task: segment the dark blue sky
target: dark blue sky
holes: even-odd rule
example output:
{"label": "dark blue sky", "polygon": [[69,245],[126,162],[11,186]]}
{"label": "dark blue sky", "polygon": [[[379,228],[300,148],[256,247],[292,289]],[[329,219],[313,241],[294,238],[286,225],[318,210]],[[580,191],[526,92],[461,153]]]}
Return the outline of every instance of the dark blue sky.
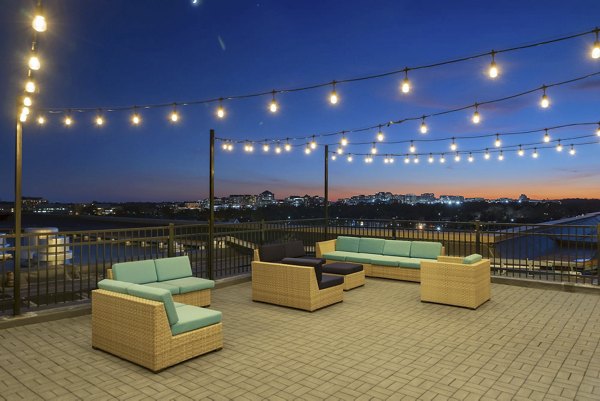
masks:
{"label": "dark blue sky", "polygon": [[[49,27],[40,41],[41,70],[36,104],[45,107],[106,107],[191,100],[299,86],[403,68],[548,39],[592,29],[600,24],[600,1],[506,1],[500,2],[442,1],[204,1],[193,7],[190,0],[99,0],[95,1],[49,0],[45,2]],[[600,61],[589,58],[592,34],[566,42],[497,56],[502,75],[495,81],[485,76],[489,58],[410,73],[413,90],[407,97],[398,91],[400,76],[337,86],[341,101],[335,108],[327,103],[328,88],[278,96],[281,111],[274,115],[267,111],[268,97],[226,102],[227,118],[221,121],[214,117],[214,105],[180,108],[181,122],[175,126],[167,122],[168,109],[142,111],[143,126],[131,127],[128,113],[106,113],[107,124],[99,130],[92,125],[93,114],[74,114],[75,125],[66,129],[55,115],[43,129],[29,123],[24,129],[23,194],[62,201],[188,200],[208,196],[208,132],[213,127],[218,136],[237,139],[293,137],[370,125],[375,122],[420,115],[496,98],[600,70]],[[549,150],[541,152],[539,160],[507,153],[503,163],[496,160],[454,163],[450,154],[444,165],[394,163],[391,167],[378,160],[367,166],[358,158],[351,164],[341,160],[330,163],[330,196],[334,198],[373,192],[457,194],[488,197],[528,195],[536,198],[600,197],[598,146],[579,147],[575,157]],[[484,121],[477,127],[470,123],[471,111],[430,119],[428,139],[540,128],[575,122],[600,120],[600,79],[596,78],[550,90],[551,108],[541,110],[538,93],[480,109]],[[323,194],[322,149],[307,157],[300,148],[287,155],[244,154],[239,145],[233,153],[216,153],[216,194],[275,192],[278,198],[293,194]],[[30,14],[34,1],[4,0],[0,20],[0,94],[0,199],[13,199],[14,151],[14,102],[25,77],[25,56],[30,43]],[[418,139],[418,122],[386,128],[387,140]],[[459,142],[461,150],[494,147],[492,138]],[[556,131],[556,138],[595,133],[595,126]],[[419,152],[447,151],[449,143],[420,143]],[[505,145],[541,141],[541,134],[505,139]],[[380,152],[407,153],[407,145],[379,145]],[[350,142],[371,141],[375,132],[349,135]],[[351,146],[348,151],[366,153],[371,146]]]}

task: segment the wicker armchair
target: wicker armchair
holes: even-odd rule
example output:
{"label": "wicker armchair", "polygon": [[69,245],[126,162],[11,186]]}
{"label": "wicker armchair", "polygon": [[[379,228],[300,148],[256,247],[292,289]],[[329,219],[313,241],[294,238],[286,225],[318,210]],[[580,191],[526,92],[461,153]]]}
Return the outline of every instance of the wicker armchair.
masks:
{"label": "wicker armchair", "polygon": [[335,303],[343,301],[343,285],[337,285],[327,288],[320,289],[317,280],[313,267],[293,265],[280,263],[263,262],[259,260],[258,251],[255,251],[255,259],[252,263],[252,297],[253,301],[263,302],[311,311],[316,310]]}
{"label": "wicker armchair", "polygon": [[490,299],[491,282],[490,263],[489,259],[484,259],[472,264],[464,264],[462,257],[439,256],[436,261],[422,261],[420,270],[421,276],[421,283],[420,287],[421,301],[452,305],[475,309]]}

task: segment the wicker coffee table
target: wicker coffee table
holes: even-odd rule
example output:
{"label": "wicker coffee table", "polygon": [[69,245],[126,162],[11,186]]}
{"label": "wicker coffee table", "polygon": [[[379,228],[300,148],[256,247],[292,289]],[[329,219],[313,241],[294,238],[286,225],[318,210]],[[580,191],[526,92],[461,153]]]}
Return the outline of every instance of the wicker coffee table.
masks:
{"label": "wicker coffee table", "polygon": [[361,264],[346,262],[334,262],[322,266],[322,273],[331,275],[344,276],[344,290],[347,291],[365,284],[365,272]]}

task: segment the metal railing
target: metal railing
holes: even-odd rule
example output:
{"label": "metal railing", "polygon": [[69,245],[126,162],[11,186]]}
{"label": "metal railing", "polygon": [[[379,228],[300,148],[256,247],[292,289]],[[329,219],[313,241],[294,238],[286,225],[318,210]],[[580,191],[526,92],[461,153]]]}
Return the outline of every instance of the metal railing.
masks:
{"label": "metal railing", "polygon": [[68,303],[86,302],[99,280],[105,278],[106,272],[114,263],[181,255],[189,256],[194,276],[217,279],[250,273],[253,250],[263,244],[302,239],[308,253],[314,253],[316,242],[333,239],[340,235],[419,241],[435,241],[443,243],[446,255],[461,256],[478,253],[491,260],[492,275],[597,285],[600,271],[598,225],[507,224],[503,223],[390,220],[335,219],[306,219],[216,225],[211,256],[208,225],[202,224],[178,225],[124,229],[84,231],[67,231],[47,233],[22,233],[20,287],[14,288],[14,234],[0,235],[0,314],[13,314],[18,302],[21,311],[30,311]]}

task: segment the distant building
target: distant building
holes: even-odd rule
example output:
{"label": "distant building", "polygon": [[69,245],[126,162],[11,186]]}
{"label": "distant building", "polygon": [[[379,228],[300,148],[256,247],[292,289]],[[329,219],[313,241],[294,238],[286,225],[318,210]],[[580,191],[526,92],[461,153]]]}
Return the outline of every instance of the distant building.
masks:
{"label": "distant building", "polygon": [[263,192],[257,196],[257,201],[256,205],[259,207],[264,207],[276,204],[275,195],[271,192],[267,190]]}
{"label": "distant building", "polygon": [[48,203],[49,202],[45,199],[40,197],[22,197],[22,206],[24,211],[30,211],[34,210],[37,206]]}
{"label": "distant building", "polygon": [[440,202],[446,204],[452,205],[453,204],[460,204],[464,202],[465,200],[464,196],[448,195],[440,195]]}

